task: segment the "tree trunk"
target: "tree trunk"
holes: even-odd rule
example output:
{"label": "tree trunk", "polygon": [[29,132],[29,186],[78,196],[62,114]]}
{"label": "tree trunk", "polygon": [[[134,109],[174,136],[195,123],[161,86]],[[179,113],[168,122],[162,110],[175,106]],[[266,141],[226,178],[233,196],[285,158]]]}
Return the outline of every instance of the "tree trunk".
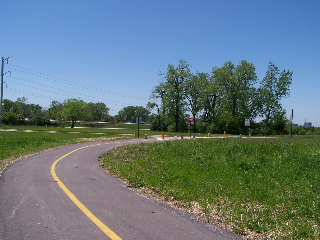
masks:
{"label": "tree trunk", "polygon": [[71,120],[72,122],[71,128],[74,128],[76,120],[75,122],[75,120]]}

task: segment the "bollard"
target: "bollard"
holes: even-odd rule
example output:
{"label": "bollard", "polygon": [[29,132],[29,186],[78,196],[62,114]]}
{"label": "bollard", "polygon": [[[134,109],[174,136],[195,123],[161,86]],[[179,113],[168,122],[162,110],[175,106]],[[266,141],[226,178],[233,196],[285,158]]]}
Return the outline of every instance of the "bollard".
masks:
{"label": "bollard", "polygon": [[144,139],[147,139],[147,134],[145,134],[144,137]]}
{"label": "bollard", "polygon": [[210,137],[210,133],[208,133],[208,137]]}
{"label": "bollard", "polygon": [[181,134],[181,139],[183,139],[183,136]]}
{"label": "bollard", "polygon": [[224,138],[228,137],[227,136],[227,132],[225,130],[224,132]]}
{"label": "bollard", "polygon": [[162,131],[162,139],[164,139],[164,131]]}

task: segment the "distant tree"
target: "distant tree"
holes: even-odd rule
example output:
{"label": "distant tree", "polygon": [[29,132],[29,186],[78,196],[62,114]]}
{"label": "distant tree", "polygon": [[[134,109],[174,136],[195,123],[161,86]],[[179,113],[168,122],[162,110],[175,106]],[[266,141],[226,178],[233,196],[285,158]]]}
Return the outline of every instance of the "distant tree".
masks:
{"label": "distant tree", "polygon": [[47,110],[49,114],[49,117],[51,118],[58,119],[59,119],[63,116],[60,116],[61,113],[64,107],[64,104],[61,102],[55,100],[53,101],[52,101],[50,106],[48,110]]}
{"label": "distant tree", "polygon": [[135,123],[136,121],[136,117],[142,117],[142,120],[147,122],[149,119],[150,111],[147,109],[141,106],[127,106],[129,107],[125,107],[118,112],[118,115],[115,116],[116,120],[116,121],[123,122],[130,122]]}
{"label": "distant tree", "polygon": [[65,100],[63,109],[61,112],[61,116],[63,116],[66,120],[70,120],[71,122],[71,128],[74,128],[76,121],[81,120],[86,117],[87,111],[86,104],[84,101],[76,99],[72,98],[74,99],[69,99]]}
{"label": "distant tree", "polygon": [[4,112],[3,116],[2,117],[3,123],[9,125],[21,125],[25,123],[24,116],[21,114],[20,114],[13,112]]}
{"label": "distant tree", "polygon": [[14,113],[18,112],[16,110],[16,104],[15,102],[8,99],[4,99],[3,102],[3,112],[10,112]]}
{"label": "distant tree", "polygon": [[93,103],[91,102],[87,104],[88,109],[89,119],[87,120],[100,121],[105,120],[107,117],[110,109],[108,108],[107,108],[106,104],[102,103],[103,102]]}

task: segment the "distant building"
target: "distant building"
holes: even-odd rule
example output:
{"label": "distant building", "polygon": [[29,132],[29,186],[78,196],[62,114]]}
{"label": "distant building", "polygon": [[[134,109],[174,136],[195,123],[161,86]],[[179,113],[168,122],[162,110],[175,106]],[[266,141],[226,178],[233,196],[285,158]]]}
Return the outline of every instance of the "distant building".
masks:
{"label": "distant building", "polygon": [[312,123],[310,122],[306,122],[305,120],[304,127],[307,128],[312,128]]}

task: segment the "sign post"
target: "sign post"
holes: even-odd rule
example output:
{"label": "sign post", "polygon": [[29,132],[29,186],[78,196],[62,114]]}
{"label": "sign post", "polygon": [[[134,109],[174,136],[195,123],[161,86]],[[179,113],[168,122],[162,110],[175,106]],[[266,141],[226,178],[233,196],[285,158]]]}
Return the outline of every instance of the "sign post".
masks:
{"label": "sign post", "polygon": [[290,118],[291,122],[291,128],[290,133],[292,139],[292,135],[293,121],[293,110],[292,108],[292,113]]}
{"label": "sign post", "polygon": [[189,124],[190,136],[190,140],[191,138],[191,125],[194,121],[192,117],[189,117],[188,120]]}
{"label": "sign post", "polygon": [[250,136],[250,119],[245,119],[245,126],[248,127],[248,131],[249,131],[248,135]]}
{"label": "sign post", "polygon": [[142,124],[142,117],[136,117],[136,122],[138,125],[138,139],[139,137],[139,126],[141,122]]}

